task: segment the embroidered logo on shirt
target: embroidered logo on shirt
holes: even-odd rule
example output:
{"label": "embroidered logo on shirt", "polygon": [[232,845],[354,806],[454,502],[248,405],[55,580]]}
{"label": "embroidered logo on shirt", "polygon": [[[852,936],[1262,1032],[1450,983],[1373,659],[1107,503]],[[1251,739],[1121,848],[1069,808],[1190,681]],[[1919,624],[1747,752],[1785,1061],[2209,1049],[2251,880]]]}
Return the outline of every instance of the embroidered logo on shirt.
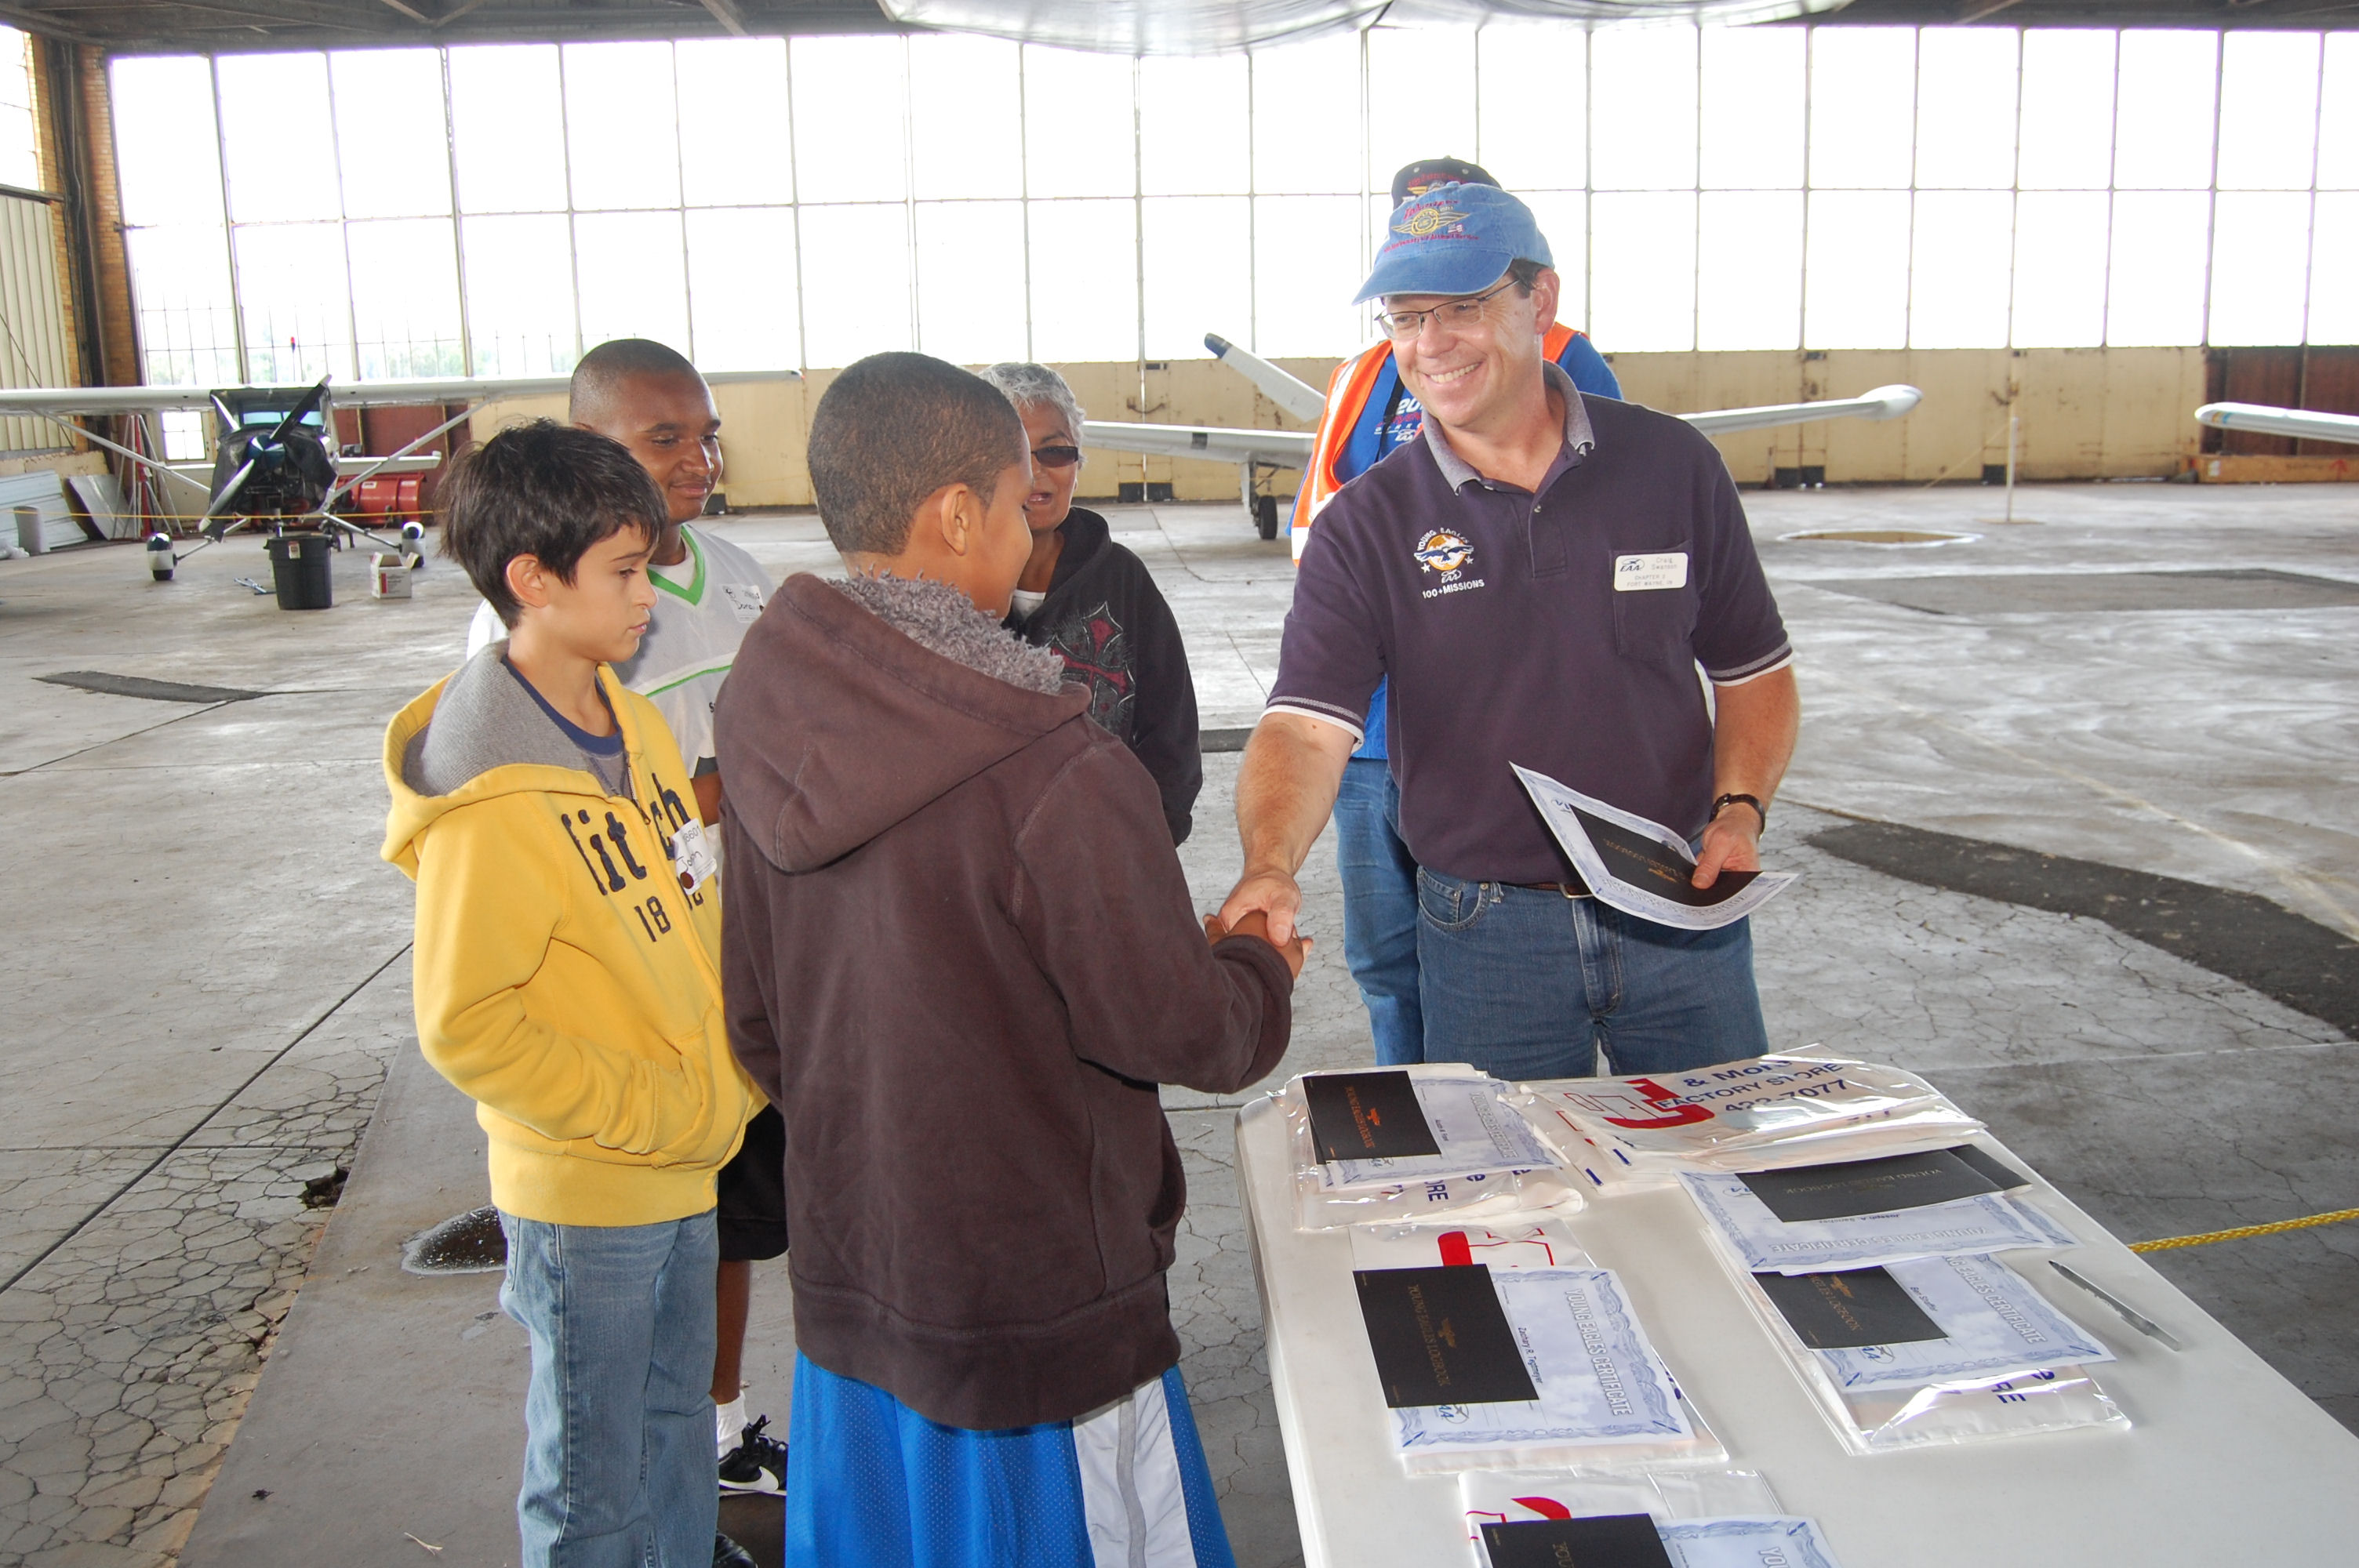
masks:
{"label": "embroidered logo on shirt", "polygon": [[1471,545],[1462,535],[1447,529],[1435,529],[1419,538],[1414,554],[1424,570],[1447,577],[1459,571],[1471,563],[1473,554]]}

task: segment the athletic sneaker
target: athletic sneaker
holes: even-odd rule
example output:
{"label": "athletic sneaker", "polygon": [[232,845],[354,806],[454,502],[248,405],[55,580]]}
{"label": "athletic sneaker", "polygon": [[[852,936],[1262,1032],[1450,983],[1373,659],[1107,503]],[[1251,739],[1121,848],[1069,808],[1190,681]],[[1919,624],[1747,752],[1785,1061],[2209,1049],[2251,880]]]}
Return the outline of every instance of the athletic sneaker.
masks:
{"label": "athletic sneaker", "polygon": [[788,1458],[788,1444],[765,1435],[769,1418],[762,1416],[744,1426],[738,1445],[718,1461],[719,1487],[727,1492],[784,1495]]}
{"label": "athletic sneaker", "polygon": [[724,1534],[716,1532],[712,1568],[758,1568],[757,1560],[744,1548]]}

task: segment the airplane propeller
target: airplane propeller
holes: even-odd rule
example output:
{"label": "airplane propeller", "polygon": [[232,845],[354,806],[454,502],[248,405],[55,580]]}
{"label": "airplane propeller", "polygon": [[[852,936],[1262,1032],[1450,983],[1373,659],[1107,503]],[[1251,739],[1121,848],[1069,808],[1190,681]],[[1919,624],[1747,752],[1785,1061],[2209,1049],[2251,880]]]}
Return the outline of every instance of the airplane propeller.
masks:
{"label": "airplane propeller", "polygon": [[260,462],[259,456],[248,458],[233,475],[219,495],[212,499],[202,519],[202,532],[216,541],[224,536],[234,520],[220,515],[234,500]]}
{"label": "airplane propeller", "polygon": [[[332,380],[324,376],[301,397],[267,435],[247,438],[245,449],[249,455],[209,504],[202,521],[202,532],[215,541],[224,536],[234,523],[223,515],[260,464],[264,452],[280,449],[288,437],[298,429],[303,418],[321,406]],[[218,394],[212,395],[214,407],[229,429],[236,429],[237,421]]]}
{"label": "airplane propeller", "polygon": [[297,404],[265,439],[266,443],[274,447],[283,442],[299,425],[304,416],[317,408],[327,395],[331,378],[324,375]]}

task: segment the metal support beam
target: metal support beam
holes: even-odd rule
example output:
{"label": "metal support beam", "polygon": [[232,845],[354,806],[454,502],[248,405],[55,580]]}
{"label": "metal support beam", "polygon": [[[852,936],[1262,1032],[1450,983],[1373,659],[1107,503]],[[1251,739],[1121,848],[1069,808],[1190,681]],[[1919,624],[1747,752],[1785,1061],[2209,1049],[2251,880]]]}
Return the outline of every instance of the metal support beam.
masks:
{"label": "metal support beam", "polygon": [[702,0],[704,7],[729,34],[740,37],[747,36],[748,29],[734,0]]}

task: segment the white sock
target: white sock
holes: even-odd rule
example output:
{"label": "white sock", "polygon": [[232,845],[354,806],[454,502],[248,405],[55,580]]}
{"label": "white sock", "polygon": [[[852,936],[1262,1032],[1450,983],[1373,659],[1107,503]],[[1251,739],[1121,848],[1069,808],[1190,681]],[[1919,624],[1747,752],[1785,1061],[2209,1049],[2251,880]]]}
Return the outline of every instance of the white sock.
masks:
{"label": "white sock", "polygon": [[715,1438],[719,1454],[725,1455],[739,1445],[745,1419],[745,1401],[742,1389],[737,1398],[728,1403],[715,1405]]}

